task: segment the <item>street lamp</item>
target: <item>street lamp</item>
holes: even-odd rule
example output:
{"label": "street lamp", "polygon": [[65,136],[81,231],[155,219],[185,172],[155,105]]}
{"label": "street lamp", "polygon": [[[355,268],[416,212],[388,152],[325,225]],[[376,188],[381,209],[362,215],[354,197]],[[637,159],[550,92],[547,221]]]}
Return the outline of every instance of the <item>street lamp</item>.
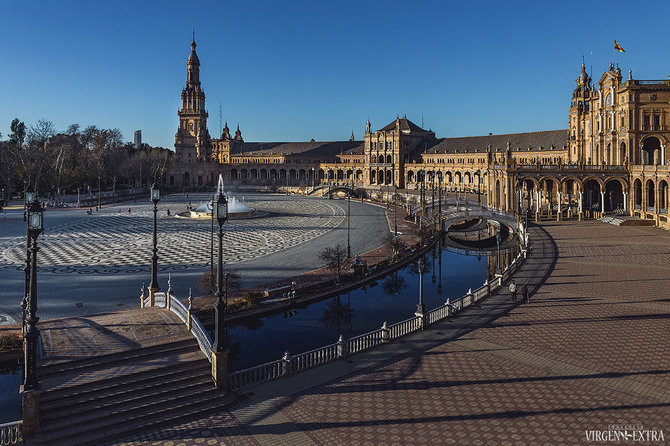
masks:
{"label": "street lamp", "polygon": [[501,240],[500,228],[498,228],[497,231],[496,235],[497,253],[497,272],[501,272],[500,257],[500,238]]}
{"label": "street lamp", "polygon": [[424,322],[425,306],[423,302],[423,277],[424,269],[425,265],[423,257],[420,257],[417,263],[417,265],[419,276],[419,302],[417,305],[417,310],[415,315],[421,319],[421,327],[424,328]]}
{"label": "street lamp", "polygon": [[353,188],[353,176],[352,179],[352,189],[347,190],[347,258],[351,258],[350,234],[350,220],[351,216],[350,209],[350,205],[351,191]]}
{"label": "street lamp", "polygon": [[213,204],[213,211],[215,213],[219,228],[218,235],[218,249],[217,282],[217,298],[215,304],[215,331],[214,350],[217,352],[222,352],[226,349],[227,341],[224,330],[225,316],[226,306],[224,292],[223,262],[222,257],[222,242],[223,234],[222,227],[228,218],[228,205],[226,197],[220,190]]}
{"label": "street lamp", "polygon": [[98,178],[98,211],[101,207],[101,179],[99,175]]}
{"label": "street lamp", "polygon": [[[26,310],[28,303],[31,272],[31,233],[27,225],[26,240],[26,252],[25,277],[24,296],[21,303],[22,310],[22,322],[23,320],[22,330],[25,330]],[[25,211],[24,216],[24,220],[27,220],[27,213],[35,198],[35,193],[29,190],[25,192],[24,197],[25,201],[24,205]]]}
{"label": "street lamp", "polygon": [[39,336],[39,330],[37,326],[39,319],[36,315],[37,309],[37,253],[38,249],[37,244],[37,239],[39,235],[43,230],[43,215],[44,209],[38,201],[34,200],[28,209],[28,238],[32,240],[32,245],[30,249],[32,266],[30,270],[30,278],[29,297],[27,306],[28,310],[27,328],[24,336],[25,340],[24,347],[25,373],[24,390],[35,390],[38,386],[36,370],[37,346],[37,340]]}
{"label": "street lamp", "polygon": [[479,170],[477,171],[478,183],[477,187],[478,193],[478,206],[482,207],[481,206],[481,170]]}
{"label": "street lamp", "polygon": [[160,189],[153,187],[150,190],[150,197],[153,204],[153,244],[152,267],[151,272],[152,276],[150,286],[150,297],[151,305],[154,306],[154,294],[160,290],[157,278],[157,263],[158,259],[157,250],[157,205],[160,199]]}

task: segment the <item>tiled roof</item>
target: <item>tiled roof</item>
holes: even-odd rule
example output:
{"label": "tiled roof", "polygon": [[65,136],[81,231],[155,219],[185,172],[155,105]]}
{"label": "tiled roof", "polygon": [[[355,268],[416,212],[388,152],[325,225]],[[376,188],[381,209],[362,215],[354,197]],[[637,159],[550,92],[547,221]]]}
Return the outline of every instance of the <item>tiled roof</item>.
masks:
{"label": "tiled roof", "polygon": [[299,154],[303,156],[324,157],[328,157],[346,152],[364,144],[360,141],[332,141],[330,142],[247,142],[233,145],[232,155],[262,155],[266,156],[273,155],[290,155]]}
{"label": "tiled roof", "polygon": [[[426,132],[426,131],[409,120],[405,117],[398,119],[400,131],[409,131]],[[388,131],[396,129],[396,119],[390,123],[378,131]]]}
{"label": "tiled roof", "polygon": [[540,149],[547,150],[551,148],[560,149],[567,145],[568,139],[568,129],[563,130],[556,130],[521,133],[467,137],[441,138],[438,143],[429,148],[425,153],[430,154],[439,153],[470,152],[486,152],[487,148],[490,144],[493,151],[506,149],[508,141],[512,150],[518,149],[536,151]]}

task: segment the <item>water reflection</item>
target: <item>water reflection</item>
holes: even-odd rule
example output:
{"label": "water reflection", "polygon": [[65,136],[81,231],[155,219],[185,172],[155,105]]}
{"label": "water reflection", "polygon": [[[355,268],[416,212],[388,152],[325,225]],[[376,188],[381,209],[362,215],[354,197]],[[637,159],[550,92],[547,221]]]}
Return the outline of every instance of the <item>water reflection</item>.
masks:
{"label": "water reflection", "polygon": [[[415,262],[379,280],[345,294],[307,305],[294,307],[278,313],[230,327],[229,332],[232,344],[229,359],[231,372],[280,358],[285,351],[296,354],[336,342],[339,336],[350,337],[380,328],[383,322],[394,323],[414,316],[419,298],[419,273]],[[470,288],[475,289],[481,286],[487,278],[492,278],[497,266],[496,253],[470,251],[466,255],[448,250],[438,244],[424,256],[424,267],[423,300],[427,311],[444,304],[447,299],[453,299],[463,296]],[[501,266],[505,267],[514,259],[515,252],[503,252],[501,256]]]}

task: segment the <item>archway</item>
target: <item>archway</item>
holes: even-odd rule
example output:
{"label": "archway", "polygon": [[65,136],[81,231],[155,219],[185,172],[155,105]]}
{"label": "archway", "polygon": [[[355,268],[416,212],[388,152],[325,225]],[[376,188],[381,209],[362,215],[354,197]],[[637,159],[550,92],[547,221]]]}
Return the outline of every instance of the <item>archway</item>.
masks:
{"label": "archway", "polygon": [[646,204],[648,212],[654,212],[655,208],[655,183],[651,179],[646,182],[645,188],[646,190]]}
{"label": "archway", "polygon": [[495,200],[494,207],[501,209],[501,189],[500,180],[496,180],[495,193]]}
{"label": "archway", "polygon": [[626,150],[626,145],[623,141],[620,145],[619,154],[619,159],[621,164],[624,164],[629,161],[627,155]]}
{"label": "archway", "polygon": [[605,212],[616,212],[623,213],[623,188],[621,182],[617,180],[609,180],[605,185]]}
{"label": "archway", "polygon": [[642,164],[649,165],[659,164],[660,160],[660,141],[655,137],[647,137],[643,142],[642,149]]}
{"label": "archway", "polygon": [[379,155],[378,158],[378,163],[384,163],[384,157],[383,155]]}
{"label": "archway", "polygon": [[386,158],[386,163],[391,164],[392,162],[392,157],[391,155],[387,155]]}
{"label": "archway", "polygon": [[376,184],[376,172],[375,170],[371,170],[370,173],[370,183],[372,184]]}
{"label": "archway", "polygon": [[668,214],[668,183],[664,180],[662,180],[659,185],[659,213]]}
{"label": "archway", "polygon": [[601,206],[600,185],[597,181],[593,179],[589,179],[584,183],[583,188],[583,209],[586,211],[601,211]]}
{"label": "archway", "polygon": [[386,173],[386,184],[389,185],[393,183],[392,175],[392,171],[391,170],[387,170]]}
{"label": "archway", "polygon": [[642,184],[639,178],[634,181],[634,188],[633,186],[634,196],[634,205],[635,209],[639,210],[641,209],[642,201]]}
{"label": "archway", "polygon": [[407,174],[407,179],[408,183],[410,183],[414,182],[414,172],[410,170]]}

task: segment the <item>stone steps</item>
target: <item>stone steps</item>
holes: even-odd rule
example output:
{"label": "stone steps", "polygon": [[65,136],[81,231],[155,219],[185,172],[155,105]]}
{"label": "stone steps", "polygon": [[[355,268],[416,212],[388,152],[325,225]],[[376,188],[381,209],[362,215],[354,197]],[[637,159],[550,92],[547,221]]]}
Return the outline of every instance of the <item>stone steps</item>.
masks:
{"label": "stone steps", "polygon": [[99,445],[117,441],[126,437],[195,419],[206,413],[210,415],[230,404],[233,398],[216,389],[211,379],[211,366],[199,349],[196,340],[191,338],[159,346],[154,346],[79,360],[51,364],[45,367],[47,372],[41,380],[42,392],[40,396],[40,429],[35,435],[27,439],[27,444],[48,445]]}

